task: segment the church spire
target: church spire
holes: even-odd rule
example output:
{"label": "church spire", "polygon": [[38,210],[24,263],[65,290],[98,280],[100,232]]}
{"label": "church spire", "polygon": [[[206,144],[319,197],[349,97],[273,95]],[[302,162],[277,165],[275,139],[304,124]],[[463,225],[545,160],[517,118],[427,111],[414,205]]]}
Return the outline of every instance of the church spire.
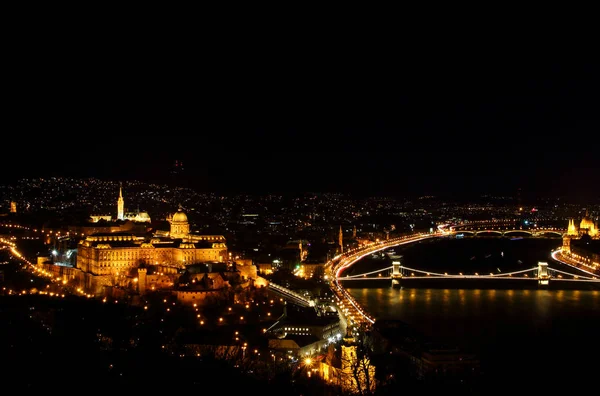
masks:
{"label": "church spire", "polygon": [[124,201],[122,193],[122,183],[120,183],[119,194],[119,196],[117,204],[118,208],[117,209],[117,219],[120,220],[124,220]]}

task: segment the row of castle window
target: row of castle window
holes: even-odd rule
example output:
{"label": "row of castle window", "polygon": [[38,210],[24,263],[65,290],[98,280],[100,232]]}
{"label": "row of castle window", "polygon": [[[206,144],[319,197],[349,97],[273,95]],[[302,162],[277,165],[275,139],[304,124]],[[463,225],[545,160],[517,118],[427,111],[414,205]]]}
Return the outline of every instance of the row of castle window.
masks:
{"label": "row of castle window", "polygon": [[[117,252],[113,253],[108,253],[99,255],[99,260],[129,259],[153,259],[156,257],[153,255],[140,255],[136,252]],[[201,257],[203,256],[207,258],[215,258],[218,256],[216,252],[212,252],[198,252],[194,255],[195,254],[185,254],[184,257],[185,260],[189,260],[199,256]],[[163,254],[165,255],[158,256],[158,259],[163,260],[168,260],[172,258],[172,255]]]}
{"label": "row of castle window", "polygon": [[307,328],[287,328],[287,327],[283,329],[286,331],[309,331],[309,329]]}

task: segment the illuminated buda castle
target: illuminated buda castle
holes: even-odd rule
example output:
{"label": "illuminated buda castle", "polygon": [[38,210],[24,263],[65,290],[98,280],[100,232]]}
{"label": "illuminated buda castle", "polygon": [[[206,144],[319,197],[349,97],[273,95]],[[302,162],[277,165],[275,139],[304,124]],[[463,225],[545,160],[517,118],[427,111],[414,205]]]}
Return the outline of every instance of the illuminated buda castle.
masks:
{"label": "illuminated buda castle", "polygon": [[[175,272],[179,269],[184,269],[186,265],[205,262],[223,262],[228,259],[225,237],[221,235],[203,235],[190,232],[190,228],[187,216],[180,207],[176,213],[169,219],[170,231],[158,231],[151,235],[139,235],[129,232],[100,232],[89,235],[83,240],[79,242],[77,258],[77,268],[93,275],[107,275],[124,274],[139,267],[158,266],[165,272]],[[118,201],[118,219],[124,219],[124,204],[121,189]]]}
{"label": "illuminated buda castle", "polygon": [[[56,265],[50,257],[39,256],[37,265],[39,269],[45,271],[89,296],[100,296],[125,297],[129,293],[141,295],[154,290],[175,292],[179,301],[192,304],[201,303],[209,297],[221,298],[230,286],[248,287],[258,280],[255,266],[242,263],[232,263],[224,235],[208,235],[191,232],[187,216],[180,206],[177,211],[166,219],[169,224],[169,230],[153,230],[145,226],[136,232],[121,226],[97,227],[104,230],[89,233],[86,237],[78,242],[76,261],[73,265]],[[124,214],[124,202],[120,192],[118,203],[118,215]]]}

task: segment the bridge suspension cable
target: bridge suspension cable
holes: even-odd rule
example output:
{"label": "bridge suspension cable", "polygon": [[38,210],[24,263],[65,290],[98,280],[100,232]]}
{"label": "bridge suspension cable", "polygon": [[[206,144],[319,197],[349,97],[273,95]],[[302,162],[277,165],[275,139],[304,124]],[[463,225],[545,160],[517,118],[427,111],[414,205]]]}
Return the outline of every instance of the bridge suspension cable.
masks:
{"label": "bridge suspension cable", "polygon": [[[445,273],[443,274],[432,272],[428,272],[420,270],[410,269],[412,268],[403,267],[403,268],[411,271],[420,273],[425,274],[430,278],[432,274],[434,277],[453,278],[508,278],[514,275],[532,271],[537,270],[537,268],[532,268],[524,270],[517,271],[506,273],[486,275],[482,275],[476,274],[472,275],[458,274],[449,274]],[[411,278],[415,278],[412,275]]]}
{"label": "bridge suspension cable", "polygon": [[532,268],[524,270],[516,271],[505,273],[500,273],[492,275],[492,276],[496,277],[511,276],[517,274],[533,271],[537,271],[538,269],[538,267],[532,267]]}
{"label": "bridge suspension cable", "polygon": [[[446,277],[463,277],[466,275],[462,275],[450,274],[444,273],[444,274],[414,269],[407,267],[401,267],[401,269],[404,269],[415,272],[432,275]],[[532,267],[532,268],[524,270],[517,271],[505,273],[495,274],[490,276],[497,277],[509,276],[513,275],[527,272],[535,270],[537,270],[537,267]]]}
{"label": "bridge suspension cable", "polygon": [[598,278],[596,277],[592,277],[580,275],[578,275],[566,272],[566,271],[559,270],[552,268],[548,268],[548,270],[551,270],[555,272],[567,275],[572,276],[576,278],[580,278],[590,280],[598,280]]}
{"label": "bridge suspension cable", "polygon": [[[401,266],[400,269],[410,271],[414,273],[424,274],[428,276],[452,278],[478,277],[483,278],[494,278],[513,277],[511,276],[530,272],[534,272],[540,269],[537,267],[533,267],[528,269],[504,273],[500,273],[487,275],[474,275],[452,274],[432,272]],[[560,270],[553,268],[548,268],[548,271],[574,277],[576,279],[559,279],[555,278],[555,280],[588,280],[600,282],[599,278],[595,276],[589,276],[579,275]],[[364,273],[339,277],[339,280],[363,279],[370,275],[386,271],[393,270],[393,267],[387,267],[381,269]],[[371,279],[391,279],[387,276],[385,277],[368,277]]]}
{"label": "bridge suspension cable", "polygon": [[382,269],[369,272],[360,274],[353,275],[349,275],[345,277],[341,277],[338,279],[345,279],[361,277],[372,274],[382,272],[388,270],[390,270],[394,267],[390,266]]}
{"label": "bridge suspension cable", "polygon": [[[495,274],[489,275],[471,275],[439,273],[415,269],[408,267],[401,266],[400,269],[418,273],[423,274],[427,276],[434,276],[451,278],[452,277],[458,277],[462,278],[467,277],[493,277],[497,278],[506,277],[523,273],[537,271],[539,267],[533,267],[528,269],[504,273]],[[343,280],[347,280],[359,278],[364,278],[369,275],[393,269],[393,267],[386,267],[386,268],[364,273],[340,277],[337,279]],[[377,277],[377,279],[389,279],[389,277],[383,278]],[[571,275],[571,274],[565,273]]]}

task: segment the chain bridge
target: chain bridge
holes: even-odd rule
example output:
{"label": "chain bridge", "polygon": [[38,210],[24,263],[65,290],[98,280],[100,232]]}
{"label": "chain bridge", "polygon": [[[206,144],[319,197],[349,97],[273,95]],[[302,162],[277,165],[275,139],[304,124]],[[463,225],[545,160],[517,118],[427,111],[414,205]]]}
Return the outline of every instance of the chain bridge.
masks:
{"label": "chain bridge", "polygon": [[530,282],[535,281],[541,286],[547,286],[551,282],[588,282],[600,284],[600,277],[593,275],[584,275],[572,273],[555,268],[549,267],[547,262],[538,262],[538,266],[527,269],[512,272],[481,274],[476,272],[471,274],[460,273],[456,274],[433,272],[411,268],[403,266],[400,261],[393,261],[392,266],[364,273],[344,276],[338,276],[337,281],[386,280],[391,281],[392,287],[399,287],[404,279],[437,279],[441,280],[446,279],[467,279],[480,281],[491,280],[521,280]]}

